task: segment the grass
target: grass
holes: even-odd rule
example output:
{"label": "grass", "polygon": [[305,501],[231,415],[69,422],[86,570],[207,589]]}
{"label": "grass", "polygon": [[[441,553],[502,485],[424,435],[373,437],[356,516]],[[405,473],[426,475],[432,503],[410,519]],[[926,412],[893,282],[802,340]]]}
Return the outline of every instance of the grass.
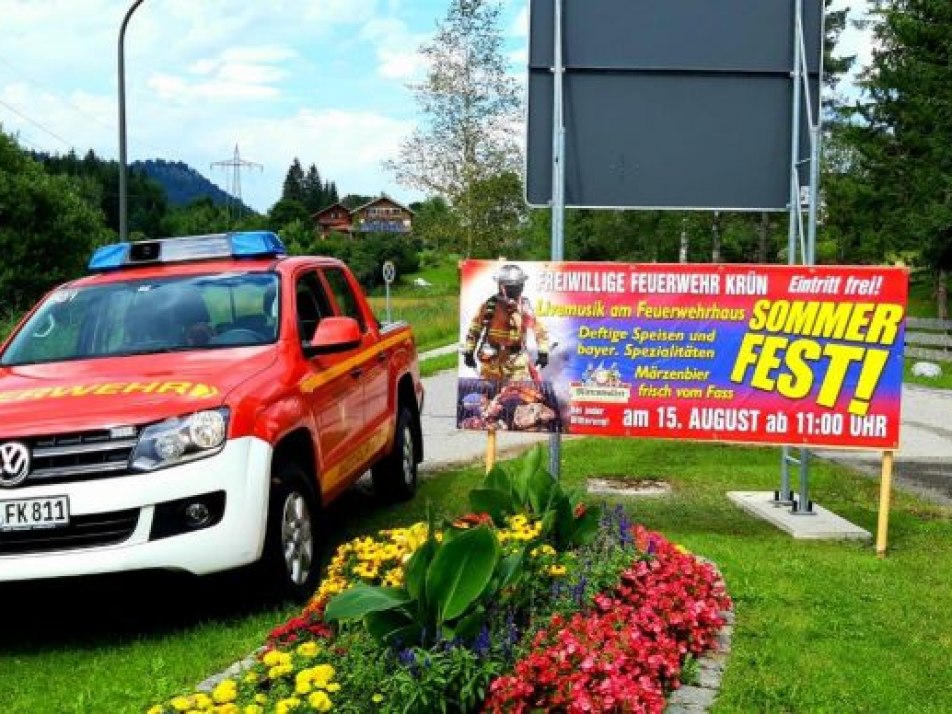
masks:
{"label": "grass", "polygon": [[427,377],[442,371],[457,368],[459,358],[457,352],[453,352],[448,354],[440,355],[426,359],[421,361],[420,366],[421,376]]}
{"label": "grass", "polygon": [[[457,340],[459,332],[459,278],[455,258],[451,255],[436,265],[427,267],[417,273],[406,276],[392,287],[390,299],[390,312],[392,319],[405,321],[410,324],[416,337],[418,349],[423,351],[449,344]],[[387,317],[386,300],[383,290],[378,289],[368,297],[376,315],[383,320]],[[422,278],[430,283],[430,287],[418,287],[413,284],[414,278]]]}
{"label": "grass", "polygon": [[[624,501],[638,521],[718,563],[736,604],[737,618],[731,654],[714,712],[936,712],[952,710],[952,696],[947,667],[952,654],[952,609],[947,605],[952,572],[952,512],[898,493],[892,510],[889,557],[878,561],[870,543],[798,541],[737,509],[723,495],[729,490],[771,490],[777,486],[779,457],[776,449],[633,440],[575,439],[563,442],[562,479],[571,486],[581,486],[587,476],[631,475],[664,479],[673,485],[672,497]],[[99,586],[87,603],[74,585],[40,583],[20,592],[0,592],[3,602],[16,602],[16,617],[6,617],[0,655],[0,684],[5,712],[134,712],[192,685],[252,650],[292,610],[253,604],[244,581],[226,579],[216,583],[176,582],[169,595],[154,594],[170,585],[122,581]],[[380,507],[366,491],[354,488],[328,510],[329,549],[351,537],[424,518],[427,502],[444,515],[464,511],[467,493],[482,478],[478,467],[445,473],[422,481],[419,497],[409,504]],[[816,502],[874,533],[879,489],[874,481],[829,464],[817,463],[810,473]]]}

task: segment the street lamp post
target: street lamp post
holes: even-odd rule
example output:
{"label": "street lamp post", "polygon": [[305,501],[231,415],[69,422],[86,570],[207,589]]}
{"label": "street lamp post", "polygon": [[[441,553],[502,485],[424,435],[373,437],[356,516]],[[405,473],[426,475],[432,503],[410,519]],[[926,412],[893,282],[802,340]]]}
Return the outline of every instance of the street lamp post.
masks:
{"label": "street lamp post", "polygon": [[135,0],[125,15],[120,29],[118,47],[119,136],[119,241],[128,241],[127,190],[126,120],[125,115],[125,78],[124,55],[124,39],[126,28],[131,16],[144,0]]}

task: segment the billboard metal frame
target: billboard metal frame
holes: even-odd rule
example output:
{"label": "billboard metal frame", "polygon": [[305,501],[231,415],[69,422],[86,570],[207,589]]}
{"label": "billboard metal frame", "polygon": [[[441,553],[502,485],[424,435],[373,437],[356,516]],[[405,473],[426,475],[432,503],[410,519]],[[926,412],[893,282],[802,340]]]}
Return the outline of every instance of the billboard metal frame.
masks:
{"label": "billboard metal frame", "polygon": [[[789,169],[790,180],[788,242],[788,264],[797,264],[797,247],[801,264],[810,265],[815,263],[817,214],[819,195],[819,167],[821,155],[823,63],[823,46],[825,35],[825,11],[820,2],[820,48],[817,84],[816,117],[813,113],[813,103],[803,21],[803,0],[794,0],[794,21],[793,54],[791,65],[792,118]],[[563,38],[563,0],[554,0],[553,64],[550,70],[553,76],[551,198],[551,259],[558,262],[564,259],[565,167],[565,138]],[[809,495],[809,451],[800,448],[798,458],[793,456],[791,447],[782,447],[780,487],[774,498],[775,505],[789,505],[794,514],[815,515]],[[810,145],[808,183],[802,187],[800,179],[800,143],[801,125],[806,121]],[[550,436],[549,469],[554,478],[559,479],[561,468],[561,445],[559,433]],[[735,210],[752,211],[773,209],[686,207],[641,207],[636,210]],[[790,464],[799,465],[799,501],[794,498],[790,485]],[[801,197],[803,188],[807,189],[807,221],[805,227]],[[593,209],[631,208],[606,206],[584,206]]]}

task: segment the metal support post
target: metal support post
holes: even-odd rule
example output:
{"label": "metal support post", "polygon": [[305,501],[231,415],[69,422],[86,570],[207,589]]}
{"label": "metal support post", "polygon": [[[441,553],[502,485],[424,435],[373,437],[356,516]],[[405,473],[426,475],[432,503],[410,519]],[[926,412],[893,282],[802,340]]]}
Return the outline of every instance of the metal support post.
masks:
{"label": "metal support post", "polygon": [[[564,181],[565,170],[564,163],[565,138],[563,89],[564,69],[562,52],[563,0],[555,0],[554,45],[553,80],[554,84],[553,97],[553,155],[552,178],[551,229],[551,261],[560,261],[564,260],[564,212],[565,208]],[[561,439],[559,433],[552,433],[549,439],[549,471],[555,480],[559,480],[561,471]]]}
{"label": "metal support post", "polygon": [[128,241],[127,184],[126,118],[125,103],[125,75],[124,52],[124,38],[127,26],[132,15],[144,0],[136,0],[126,13],[121,24],[118,46],[118,79],[119,103],[119,241]]}
{"label": "metal support post", "polygon": [[[801,34],[802,0],[795,0],[795,25],[793,42],[794,52],[791,76],[792,84],[792,105],[791,128],[789,218],[788,231],[788,265],[796,265],[797,238],[801,221],[799,167],[801,111],[801,47],[800,38]],[[793,460],[790,447],[782,446],[780,489],[775,491],[774,505],[789,505],[793,503],[789,469],[789,464]]]}

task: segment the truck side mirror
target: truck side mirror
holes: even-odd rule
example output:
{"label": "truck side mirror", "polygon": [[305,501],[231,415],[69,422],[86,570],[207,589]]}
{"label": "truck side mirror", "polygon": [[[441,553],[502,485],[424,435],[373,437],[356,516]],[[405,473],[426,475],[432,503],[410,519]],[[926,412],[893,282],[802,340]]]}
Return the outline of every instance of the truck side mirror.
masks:
{"label": "truck side mirror", "polygon": [[326,317],[320,321],[309,344],[304,346],[304,355],[309,358],[318,355],[346,351],[358,347],[361,341],[361,333],[359,324],[355,319],[348,317]]}

